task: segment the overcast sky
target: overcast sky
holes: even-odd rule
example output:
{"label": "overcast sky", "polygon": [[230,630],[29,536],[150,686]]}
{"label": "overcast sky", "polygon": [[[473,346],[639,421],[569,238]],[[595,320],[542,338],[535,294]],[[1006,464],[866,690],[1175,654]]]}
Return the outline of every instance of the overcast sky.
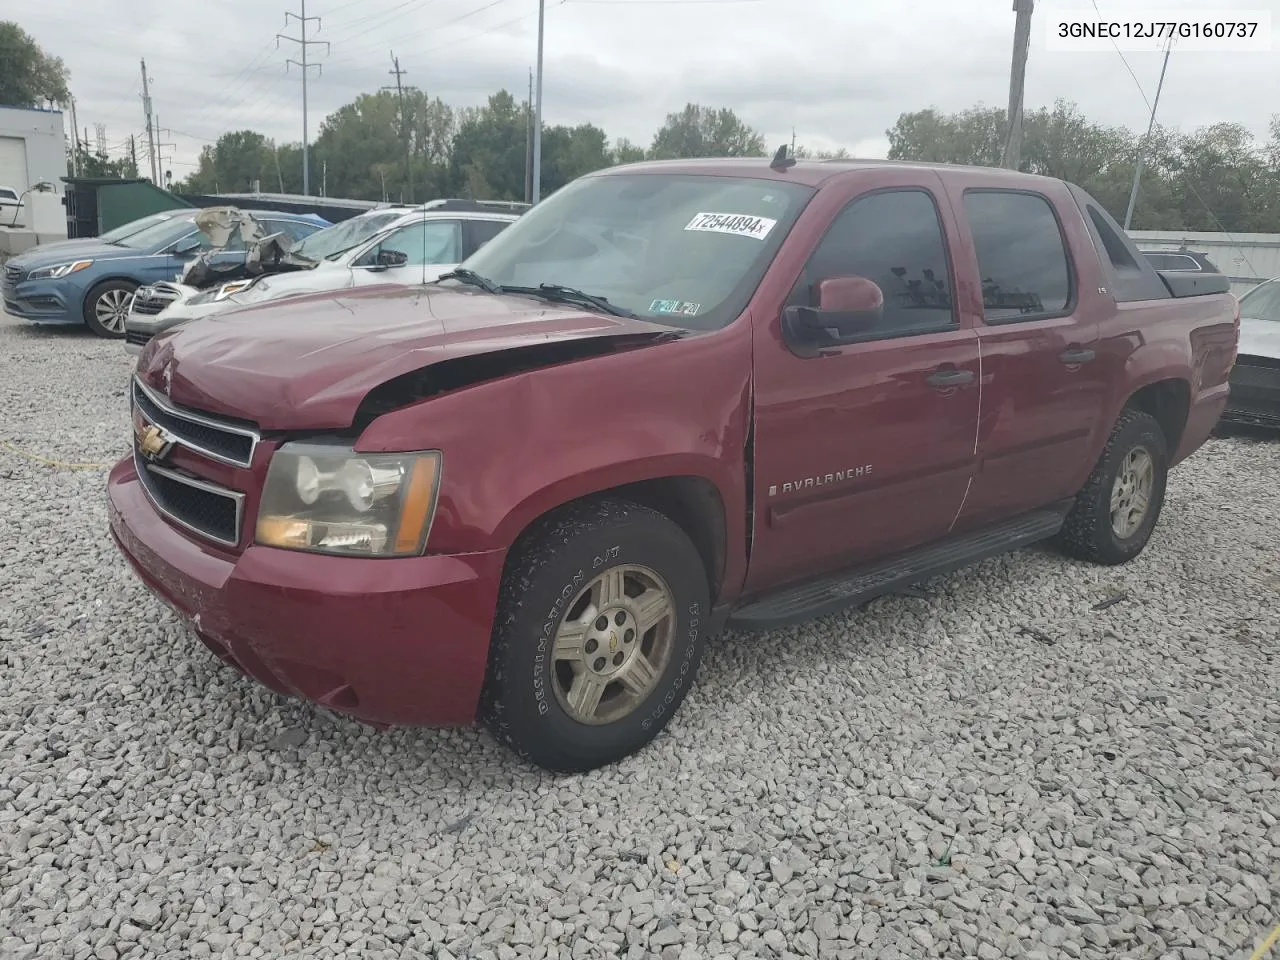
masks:
{"label": "overcast sky", "polygon": [[[888,147],[884,132],[901,112],[932,106],[949,111],[977,104],[1005,105],[1015,16],[1006,0],[546,0],[544,119],[548,124],[593,122],[615,137],[647,144],[665,116],[689,101],[733,108],[774,145],[791,136],[816,148],[846,147],[859,156],[883,156]],[[271,0],[53,0],[23,6],[17,18],[48,52],[62,57],[70,70],[80,128],[102,123],[113,155],[144,129],[139,60],[145,56],[155,105],[176,180],[189,172],[201,145],[227,130],[251,127],[282,141],[302,138],[301,87],[296,69],[283,67],[297,46],[274,38],[277,32],[298,36],[298,22],[285,23],[286,2]],[[321,29],[308,32],[332,46],[310,48],[310,57],[325,66],[309,85],[311,139],[328,111],[392,81],[390,51],[394,49],[409,82],[455,106],[476,105],[504,85],[523,99],[536,52],[537,0],[307,0],[307,15],[322,17]],[[1280,40],[1272,53],[1173,52],[1159,110],[1160,122],[1188,128],[1225,120],[1241,122],[1264,136],[1269,115],[1280,110]],[[1067,97],[1098,121],[1145,128],[1148,107],[1118,53],[1047,52],[1041,22],[1033,29],[1026,88],[1028,109]],[[1096,0],[1100,12],[1124,18],[1146,9],[1263,9],[1280,27],[1280,0]],[[1162,57],[1157,51],[1124,54],[1148,95],[1153,97]],[[1055,5],[1091,9],[1088,0]]]}

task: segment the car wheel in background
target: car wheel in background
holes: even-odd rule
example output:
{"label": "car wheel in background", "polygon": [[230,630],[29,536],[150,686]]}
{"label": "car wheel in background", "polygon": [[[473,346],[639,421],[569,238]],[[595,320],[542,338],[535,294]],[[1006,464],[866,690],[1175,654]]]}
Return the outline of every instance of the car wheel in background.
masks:
{"label": "car wheel in background", "polygon": [[123,280],[109,280],[94,286],[86,296],[83,308],[83,316],[85,323],[94,334],[102,338],[120,339],[125,336],[125,323],[137,284]]}

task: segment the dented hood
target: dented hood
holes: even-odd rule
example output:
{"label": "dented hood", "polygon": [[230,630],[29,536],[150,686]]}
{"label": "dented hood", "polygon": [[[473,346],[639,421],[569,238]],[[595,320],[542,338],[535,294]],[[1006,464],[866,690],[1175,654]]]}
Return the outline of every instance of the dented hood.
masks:
{"label": "dented hood", "polygon": [[570,347],[560,356],[548,345],[624,339],[638,345],[668,338],[672,328],[519,296],[494,296],[475,291],[388,285],[277,301],[191,321],[151,340],[139,359],[138,372],[143,381],[181,406],[257,423],[263,430],[342,429],[351,426],[362,401],[371,390],[394,379],[459,357],[537,349],[540,362],[555,363],[581,352]]}

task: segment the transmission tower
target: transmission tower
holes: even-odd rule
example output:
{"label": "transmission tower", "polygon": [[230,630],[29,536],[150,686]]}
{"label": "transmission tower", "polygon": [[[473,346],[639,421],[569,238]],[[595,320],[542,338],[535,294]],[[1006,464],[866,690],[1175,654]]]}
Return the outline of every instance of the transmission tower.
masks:
{"label": "transmission tower", "polygon": [[308,50],[311,45],[325,45],[327,54],[330,46],[328,42],[307,40],[307,24],[313,20],[316,24],[316,29],[320,30],[320,18],[306,16],[306,0],[300,0],[300,14],[285,12],[285,22],[287,26],[291,17],[299,22],[300,36],[294,37],[283,34],[276,34],[277,48],[282,39],[298,45],[300,52],[300,60],[286,59],[286,71],[290,64],[300,67],[302,86],[302,106],[303,128],[302,150],[303,170],[303,194],[310,197],[308,122],[308,69],[313,66],[322,74],[321,64],[308,62]]}

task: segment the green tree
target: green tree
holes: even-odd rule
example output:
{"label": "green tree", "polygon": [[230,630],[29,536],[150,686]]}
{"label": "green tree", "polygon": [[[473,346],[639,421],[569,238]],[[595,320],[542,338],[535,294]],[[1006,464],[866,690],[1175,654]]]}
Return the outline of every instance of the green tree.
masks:
{"label": "green tree", "polygon": [[276,156],[274,146],[263,134],[247,129],[223,134],[214,144],[203,146],[198,159],[198,167],[180,187],[188,193],[227,193],[251,191],[257,181],[263,190],[269,191],[278,180],[275,162]]}
{"label": "green tree", "polygon": [[655,159],[710,157],[752,157],[765,155],[764,138],[738,118],[732,109],[710,107],[689,103],[680,112],[668,114],[665,122],[655,135],[650,154]]}
{"label": "green tree", "polygon": [[79,171],[78,176],[90,178],[134,178],[138,176],[137,169],[130,157],[112,159],[106,153],[90,151],[86,143],[80,142],[74,149],[74,163],[71,150],[68,151],[68,166]]}
{"label": "green tree", "polygon": [[605,131],[590,124],[583,124],[575,127],[555,126],[544,129],[542,140],[542,186],[544,195],[548,195],[578,177],[590,172],[611,166],[613,162]]}
{"label": "green tree", "polygon": [[477,199],[520,200],[524,197],[527,132],[525,108],[505,89],[490,96],[485,106],[462,111],[452,146],[451,160],[452,184],[456,191]]}
{"label": "green tree", "polygon": [[991,166],[1001,163],[1006,123],[1004,110],[980,105],[951,115],[943,114],[933,108],[901,114],[893,127],[886,132],[890,144],[889,159]]}
{"label": "green tree", "polygon": [[626,164],[640,162],[646,159],[646,150],[641,146],[633,143],[625,138],[619,138],[615,143],[610,153],[610,159],[613,164]]}
{"label": "green tree", "polygon": [[60,58],[47,55],[32,38],[16,22],[4,21],[0,23],[0,105],[24,107],[41,106],[50,101],[65,106],[70,100],[68,71]]}

